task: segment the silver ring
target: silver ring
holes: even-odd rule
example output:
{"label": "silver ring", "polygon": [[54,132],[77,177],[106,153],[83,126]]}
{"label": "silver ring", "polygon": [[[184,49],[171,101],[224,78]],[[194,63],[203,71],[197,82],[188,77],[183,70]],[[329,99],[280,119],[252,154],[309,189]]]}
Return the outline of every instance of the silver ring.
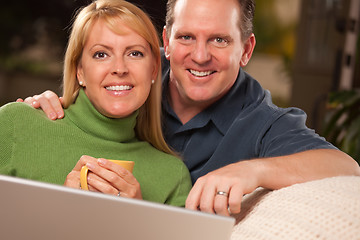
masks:
{"label": "silver ring", "polygon": [[217,191],[216,195],[221,195],[227,197],[228,197],[228,193],[224,191]]}
{"label": "silver ring", "polygon": [[121,192],[119,191],[117,195],[119,198],[121,196]]}

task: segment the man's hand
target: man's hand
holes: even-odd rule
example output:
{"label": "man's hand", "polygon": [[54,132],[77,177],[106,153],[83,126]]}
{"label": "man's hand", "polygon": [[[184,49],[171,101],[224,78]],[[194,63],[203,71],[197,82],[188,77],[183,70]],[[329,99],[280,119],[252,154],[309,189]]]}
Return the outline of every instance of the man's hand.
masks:
{"label": "man's hand", "polygon": [[29,105],[35,108],[41,108],[45,112],[49,119],[54,120],[59,119],[64,117],[64,113],[62,105],[62,98],[57,96],[53,91],[48,90],[43,93],[39,95],[35,95],[32,97],[28,97],[24,100],[20,98],[15,101],[18,102],[24,102]]}
{"label": "man's hand", "polygon": [[258,178],[261,170],[260,166],[257,167],[258,162],[254,161],[244,161],[229,165],[211,172],[204,176],[199,178],[194,185],[186,201],[186,208],[194,210],[200,210],[204,212],[213,213],[228,216],[231,214],[235,214],[240,212],[242,199],[243,195],[253,192],[259,185]]}
{"label": "man's hand", "polygon": [[349,175],[360,176],[360,168],[356,161],[343,152],[333,149],[320,149],[316,150],[310,150],[289,155],[269,158],[261,158],[238,162],[213,171],[198,179],[190,192],[186,202],[186,208],[194,210],[200,210],[206,212],[219,214],[229,216],[229,212],[235,214],[240,212],[241,207],[242,195],[252,193],[256,188],[261,187],[272,190],[278,189],[290,186],[294,184],[331,177],[343,175]]}

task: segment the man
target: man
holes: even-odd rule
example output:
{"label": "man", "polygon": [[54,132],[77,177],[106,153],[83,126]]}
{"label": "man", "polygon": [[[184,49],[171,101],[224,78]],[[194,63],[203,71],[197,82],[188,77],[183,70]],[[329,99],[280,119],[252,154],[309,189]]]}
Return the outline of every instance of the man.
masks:
{"label": "man", "polygon": [[[163,34],[165,56],[163,73],[164,77],[163,106],[165,121],[164,132],[167,142],[182,155],[195,183],[186,202],[186,208],[225,215],[240,212],[242,196],[252,192],[258,187],[276,189],[307,181],[339,175],[360,175],[359,166],[352,158],[332,146],[305,125],[306,116],[301,110],[293,108],[281,109],[272,104],[270,94],[241,69],[250,60],[255,44],[255,37],[252,32],[252,22],[254,10],[253,0],[169,0],[165,27]],[[25,100],[35,106],[41,101],[44,111],[56,118],[56,112],[63,111],[55,96],[48,92],[38,96]],[[51,107],[45,96],[50,94],[49,100],[55,108]]]}

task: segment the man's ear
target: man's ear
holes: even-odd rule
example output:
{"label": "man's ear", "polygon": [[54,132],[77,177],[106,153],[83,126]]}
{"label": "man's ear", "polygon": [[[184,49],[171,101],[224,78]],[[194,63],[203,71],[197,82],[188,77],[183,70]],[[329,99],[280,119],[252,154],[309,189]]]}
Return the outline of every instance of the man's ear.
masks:
{"label": "man's ear", "polygon": [[169,40],[167,36],[167,31],[166,26],[164,26],[162,35],[164,47],[165,56],[168,61],[170,58],[169,44]]}
{"label": "man's ear", "polygon": [[255,34],[251,34],[251,36],[245,41],[244,46],[244,51],[240,61],[240,66],[242,67],[246,66],[249,61],[251,57],[256,44]]}

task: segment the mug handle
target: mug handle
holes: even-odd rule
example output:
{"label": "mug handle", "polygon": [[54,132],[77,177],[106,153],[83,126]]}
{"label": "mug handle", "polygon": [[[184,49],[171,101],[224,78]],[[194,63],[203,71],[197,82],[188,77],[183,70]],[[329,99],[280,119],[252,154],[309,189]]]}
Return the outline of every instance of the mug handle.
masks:
{"label": "mug handle", "polygon": [[88,168],[85,166],[84,165],[81,169],[80,178],[81,189],[85,190],[89,190],[88,187],[87,177],[88,173]]}

